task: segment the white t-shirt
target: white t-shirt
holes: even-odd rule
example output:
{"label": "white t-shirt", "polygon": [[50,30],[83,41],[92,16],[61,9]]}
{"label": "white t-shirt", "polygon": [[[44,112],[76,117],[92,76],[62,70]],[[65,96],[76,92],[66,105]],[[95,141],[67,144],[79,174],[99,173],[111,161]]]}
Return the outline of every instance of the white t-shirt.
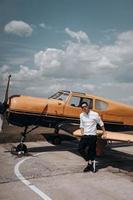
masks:
{"label": "white t-shirt", "polygon": [[104,124],[100,117],[98,113],[91,110],[90,110],[88,114],[84,112],[83,111],[80,115],[80,128],[84,128],[84,135],[96,135],[97,125],[98,124],[101,126],[105,125]]}

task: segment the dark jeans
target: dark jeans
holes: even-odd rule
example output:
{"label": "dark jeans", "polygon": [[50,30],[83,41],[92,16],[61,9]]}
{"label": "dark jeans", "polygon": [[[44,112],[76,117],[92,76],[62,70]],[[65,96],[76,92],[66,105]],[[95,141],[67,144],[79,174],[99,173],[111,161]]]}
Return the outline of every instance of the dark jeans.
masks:
{"label": "dark jeans", "polygon": [[96,154],[96,146],[97,136],[89,135],[85,135],[83,136],[82,136],[80,141],[79,144],[79,152],[81,155],[86,161],[91,160],[93,160],[91,161],[95,160]]}

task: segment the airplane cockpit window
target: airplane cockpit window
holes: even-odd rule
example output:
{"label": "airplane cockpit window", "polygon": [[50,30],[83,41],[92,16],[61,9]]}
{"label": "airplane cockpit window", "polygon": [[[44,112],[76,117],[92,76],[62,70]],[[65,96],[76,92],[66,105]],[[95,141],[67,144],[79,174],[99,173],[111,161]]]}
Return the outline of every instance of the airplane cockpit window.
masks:
{"label": "airplane cockpit window", "polygon": [[70,102],[68,103],[72,106],[78,107],[80,102],[80,97],[74,96],[72,96]]}
{"label": "airplane cockpit window", "polygon": [[50,97],[48,98],[50,99],[54,99],[61,100],[65,102],[69,94],[66,92],[58,92],[56,93]]}
{"label": "airplane cockpit window", "polygon": [[65,93],[61,94],[58,98],[55,99],[61,100],[65,102],[68,96],[68,94],[63,94]]}
{"label": "airplane cockpit window", "polygon": [[104,110],[103,111],[107,109],[108,108],[108,104],[106,102],[96,99],[95,102],[95,108],[98,110],[102,110],[100,111]]}
{"label": "airplane cockpit window", "polygon": [[93,100],[89,98],[85,98],[74,96],[72,96],[70,102],[68,103],[72,106],[79,107],[81,106],[83,102],[87,102],[88,104],[88,106],[89,104],[91,109],[93,106]]}

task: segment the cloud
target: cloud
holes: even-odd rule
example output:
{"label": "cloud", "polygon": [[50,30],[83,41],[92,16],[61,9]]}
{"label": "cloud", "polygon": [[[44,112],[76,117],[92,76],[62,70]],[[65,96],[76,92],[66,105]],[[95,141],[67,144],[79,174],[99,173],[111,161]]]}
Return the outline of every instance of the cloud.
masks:
{"label": "cloud", "polygon": [[70,30],[69,28],[65,28],[65,32],[72,38],[76,39],[78,42],[83,41],[89,42],[89,40],[88,35],[84,32],[80,30],[81,31],[75,32]]}
{"label": "cloud", "polygon": [[[92,92],[99,96],[103,96],[116,99],[122,101],[131,102],[132,98],[133,90],[133,81],[132,77],[133,71],[133,53],[132,49],[133,41],[133,30],[125,32],[118,34],[114,41],[111,45],[98,45],[94,44],[90,41],[85,43],[84,37],[83,36],[78,38],[76,34],[71,37],[76,38],[75,42],[71,41],[67,42],[64,48],[48,48],[42,51],[36,52],[34,56],[34,69],[27,66],[21,65],[18,72],[13,73],[14,81],[21,83],[16,86],[20,86],[25,94],[29,94],[38,96],[42,96],[49,95],[55,92],[60,89],[69,90]],[[126,95],[126,99],[122,98],[123,94]],[[2,75],[7,74],[3,70]],[[123,92],[126,91],[126,94]]]}
{"label": "cloud", "polygon": [[15,80],[24,80],[22,81],[27,80],[29,80],[27,81],[33,80],[38,77],[41,76],[40,70],[39,72],[37,69],[30,69],[29,67],[22,65],[20,65],[20,68],[18,73],[13,73],[12,76],[13,76]]}
{"label": "cloud", "polygon": [[42,28],[46,28],[46,27],[45,23],[41,23],[38,25]]}
{"label": "cloud", "polygon": [[0,66],[0,74],[3,73],[7,72],[8,70],[9,72],[10,67],[7,65],[2,65],[4,66]]}
{"label": "cloud", "polygon": [[51,30],[52,28],[52,27],[47,25],[44,23],[40,23],[39,26],[40,27],[43,29]]}
{"label": "cloud", "polygon": [[132,96],[133,92],[133,83],[129,83],[121,82],[122,83],[116,82],[118,83],[114,82],[110,82],[106,83],[106,82],[101,84],[97,87],[95,87],[95,91],[93,92],[96,96],[98,94],[99,96],[103,96],[103,97],[111,99],[119,102],[123,102],[128,104],[133,105],[133,97],[132,99],[133,95]]}
{"label": "cloud", "polygon": [[125,44],[133,43],[133,31],[128,31],[126,32],[121,33],[117,36],[117,40],[116,43],[120,45]]}
{"label": "cloud", "polygon": [[[0,66],[0,87],[5,87],[7,84],[7,78],[8,76],[11,72],[11,67],[7,65],[4,65]],[[2,94],[1,98],[3,96]]]}
{"label": "cloud", "polygon": [[90,77],[95,75],[98,74],[100,75],[102,73],[106,74],[112,70],[115,70],[119,66],[112,62],[112,61],[105,50],[103,50],[98,46],[90,44],[79,43],[69,42],[66,47],[65,49],[55,49],[49,48],[44,51],[41,51],[35,54],[35,58],[34,60],[35,64],[39,67],[43,75],[44,74],[46,75],[44,76],[57,77],[62,77],[70,79],[71,78],[80,78],[82,79]]}
{"label": "cloud", "polygon": [[28,37],[32,35],[33,30],[30,25],[26,23],[23,21],[18,21],[15,20],[11,21],[7,24],[5,25],[4,30],[6,33],[10,34],[14,34],[21,37]]}

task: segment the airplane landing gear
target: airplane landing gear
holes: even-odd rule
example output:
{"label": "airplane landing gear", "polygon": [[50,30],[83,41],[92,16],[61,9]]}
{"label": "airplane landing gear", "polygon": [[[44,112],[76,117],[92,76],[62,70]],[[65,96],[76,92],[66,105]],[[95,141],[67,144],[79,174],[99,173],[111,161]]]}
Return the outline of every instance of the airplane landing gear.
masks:
{"label": "airplane landing gear", "polygon": [[24,143],[21,143],[16,147],[16,151],[18,155],[22,154],[26,154],[28,151],[27,147]]}
{"label": "airplane landing gear", "polygon": [[16,153],[19,155],[26,154],[28,151],[27,147],[24,143],[24,142],[26,138],[27,131],[28,127],[26,126],[24,130],[25,131],[21,133],[21,140],[19,145],[17,145],[16,149]]}
{"label": "airplane landing gear", "polygon": [[56,127],[55,128],[55,132],[54,130],[55,135],[52,140],[52,144],[56,145],[60,145],[61,143],[61,138],[59,134],[59,129],[61,128],[62,124],[61,122],[59,125],[58,123]]}

